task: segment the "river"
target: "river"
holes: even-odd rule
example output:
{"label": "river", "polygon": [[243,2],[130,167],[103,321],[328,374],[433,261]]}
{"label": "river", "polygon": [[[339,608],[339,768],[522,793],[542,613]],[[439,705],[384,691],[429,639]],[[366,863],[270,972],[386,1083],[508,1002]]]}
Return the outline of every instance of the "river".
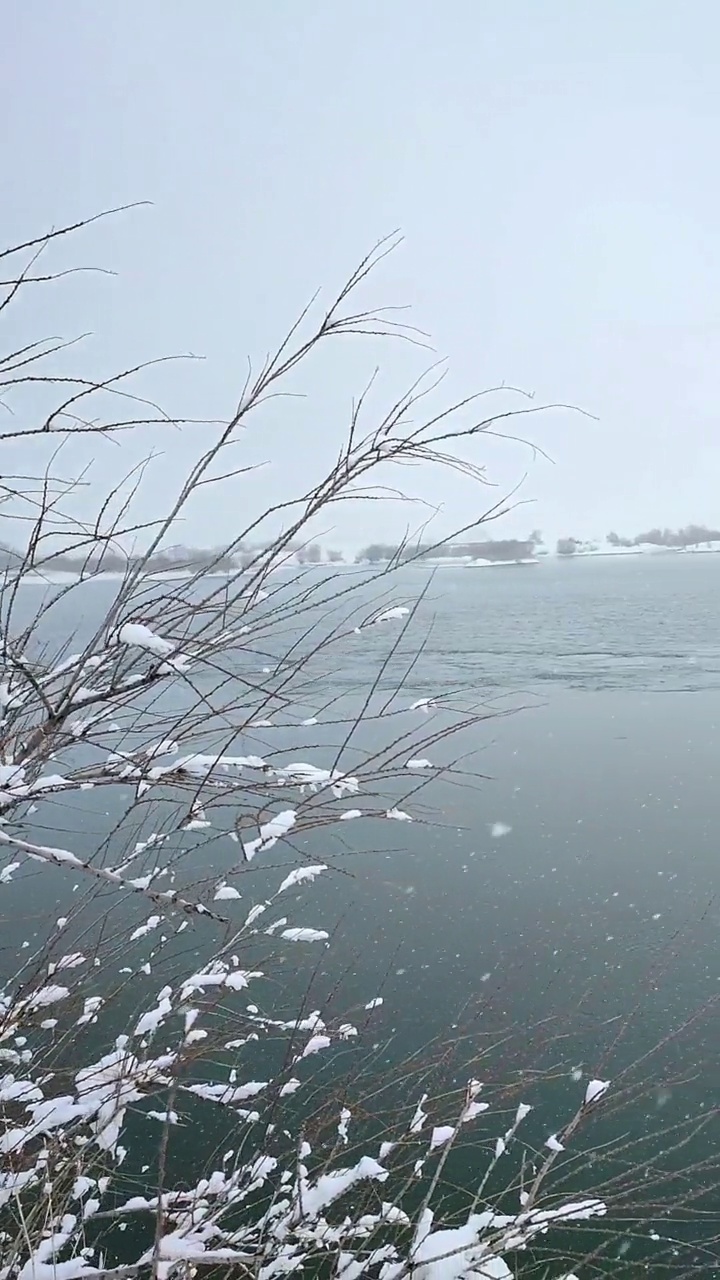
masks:
{"label": "river", "polygon": [[[331,929],[332,941],[314,979],[320,994],[352,1004],[383,996],[373,1024],[374,1065],[391,1071],[433,1039],[441,1049],[464,1031],[482,1038],[512,1027],[506,1053],[488,1058],[485,1069],[492,1079],[552,1067],[544,1119],[551,1129],[561,1124],[576,1094],[572,1068],[634,1087],[657,1076],[657,1090],[645,1091],[632,1120],[640,1136],[662,1111],[663,1123],[716,1107],[718,1039],[712,1016],[720,990],[720,903],[717,898],[720,792],[714,775],[720,750],[720,555],[548,560],[534,567],[403,569],[392,578],[392,601],[422,599],[392,662],[381,668],[391,629],[374,627],[347,641],[342,662],[323,656],[297,701],[297,715],[320,721],[302,731],[307,755],[333,738],[322,723],[376,680],[375,700],[394,696],[403,727],[415,699],[481,701],[492,714],[437,750],[432,764],[454,767],[407,805],[413,823],[343,822],[329,834],[299,836],[296,847],[340,872],[314,888],[300,923]],[[37,919],[64,907],[59,871],[41,885],[37,874],[6,887],[5,937],[18,936],[16,921],[31,912]],[[90,851],[107,817],[104,796],[78,820],[76,807],[56,801],[55,827]],[[85,586],[82,628],[94,627],[113,590],[109,583]],[[198,846],[207,871],[232,865],[238,847],[203,837]],[[262,753],[278,742],[273,729],[256,729],[245,748]],[[31,613],[39,587],[27,586],[22,607]],[[253,866],[259,892],[271,871]]]}

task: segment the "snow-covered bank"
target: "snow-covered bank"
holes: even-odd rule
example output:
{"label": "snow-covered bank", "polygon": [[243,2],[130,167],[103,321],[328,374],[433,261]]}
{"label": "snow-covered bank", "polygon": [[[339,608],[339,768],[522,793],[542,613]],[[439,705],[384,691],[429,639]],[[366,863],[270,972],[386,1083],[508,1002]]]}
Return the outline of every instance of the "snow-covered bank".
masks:
{"label": "snow-covered bank", "polygon": [[540,563],[539,559],[532,557],[512,560],[501,560],[479,559],[468,561],[465,567],[472,568],[520,566],[536,565]]}
{"label": "snow-covered bank", "polygon": [[711,554],[720,553],[720,541],[715,541],[693,545],[675,547],[648,543],[641,543],[628,546],[620,546],[594,541],[577,542],[572,552],[562,553],[558,552],[554,558],[565,560],[573,560],[602,557],[654,556]]}
{"label": "snow-covered bank", "polygon": [[[20,580],[23,584],[44,586],[55,585],[73,585],[80,582],[123,582],[127,575],[120,572],[108,572],[90,573],[83,575],[58,571],[45,573],[39,570],[31,570],[21,575]],[[215,579],[224,579],[238,577],[239,570],[206,572],[200,569],[193,571],[175,571],[143,573],[142,580],[165,581],[189,581],[199,576]]]}
{"label": "snow-covered bank", "polygon": [[[531,557],[527,558],[496,560],[466,556],[440,558],[420,557],[407,561],[402,567],[406,568],[417,567],[431,569],[502,567],[524,565],[534,565],[540,563],[539,559]],[[372,562],[362,561],[355,567],[384,569],[392,562],[384,560]]]}
{"label": "snow-covered bank", "polygon": [[[439,569],[521,567],[537,565],[545,561],[575,561],[587,559],[650,556],[688,556],[720,554],[720,540],[679,547],[644,543],[628,546],[613,545],[600,540],[574,541],[573,549],[562,552],[538,547],[537,555],[513,559],[493,559],[467,556],[419,557],[407,561],[402,568],[421,568],[434,571]],[[117,571],[80,574],[50,570],[46,572],[39,568],[19,574],[19,581],[30,586],[47,586],[69,587],[82,582],[123,582],[127,575]],[[143,581],[164,582],[187,582],[195,580],[236,580],[242,577],[242,569],[208,570],[199,567],[194,569],[174,569],[142,572]],[[387,560],[327,563],[304,565],[289,560],[266,568],[265,573],[288,571],[304,573],[309,569],[343,572],[362,570],[386,571],[392,562]],[[12,582],[17,571],[10,568],[5,571]]]}

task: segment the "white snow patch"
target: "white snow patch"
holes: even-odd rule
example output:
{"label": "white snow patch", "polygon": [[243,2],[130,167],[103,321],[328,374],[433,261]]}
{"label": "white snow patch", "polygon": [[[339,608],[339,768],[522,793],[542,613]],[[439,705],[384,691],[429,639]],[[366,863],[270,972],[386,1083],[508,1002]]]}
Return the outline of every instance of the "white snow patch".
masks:
{"label": "white snow patch", "polygon": [[314,1035],[306,1044],[300,1057],[305,1058],[315,1054],[330,1046],[331,1042],[330,1037],[323,1035]]}
{"label": "white snow patch", "polygon": [[247,843],[243,846],[246,859],[250,861],[254,858],[257,852],[266,850],[274,846],[296,823],[296,810],[290,809],[281,812],[267,822],[260,825],[260,838]]}
{"label": "white snow patch", "polygon": [[291,941],[305,942],[324,941],[328,939],[329,935],[326,931],[309,928],[295,927],[284,929],[280,936],[285,939]]}
{"label": "white snow patch", "polygon": [[313,880],[328,868],[326,864],[314,864],[295,869],[289,873],[287,877],[283,880],[277,891],[278,894],[296,885],[304,882]]}
{"label": "white snow patch", "polygon": [[386,1181],[389,1172],[371,1157],[364,1156],[351,1168],[341,1168],[320,1176],[314,1184],[309,1184],[306,1179],[301,1179],[304,1184],[301,1188],[297,1213],[298,1218],[307,1219],[314,1219],[331,1204],[346,1193],[359,1182],[369,1180]]}
{"label": "white snow patch", "polygon": [[439,1126],[433,1128],[430,1141],[430,1149],[432,1150],[445,1144],[452,1139],[456,1132],[454,1127],[449,1125]]}
{"label": "white snow patch", "polygon": [[214,900],[226,900],[239,899],[241,896],[237,889],[224,883],[226,882],[221,882],[217,887],[214,896]]}
{"label": "white snow patch", "polygon": [[591,1079],[586,1088],[584,1100],[585,1105],[588,1106],[603,1096],[607,1091],[610,1085],[610,1081],[603,1081],[596,1079]]}
{"label": "white snow patch", "polygon": [[351,1119],[351,1114],[350,1110],[346,1108],[342,1108],[340,1115],[340,1119],[337,1127],[337,1131],[340,1138],[345,1146],[348,1142],[348,1126]]}
{"label": "white snow patch", "polygon": [[139,648],[161,657],[166,657],[174,652],[176,648],[175,644],[166,640],[158,635],[147,625],[139,623],[125,623],[119,630],[117,637],[117,642],[122,645]]}
{"label": "white snow patch", "polygon": [[510,825],[502,822],[496,822],[490,825],[490,834],[493,839],[501,838],[510,833],[512,829]]}

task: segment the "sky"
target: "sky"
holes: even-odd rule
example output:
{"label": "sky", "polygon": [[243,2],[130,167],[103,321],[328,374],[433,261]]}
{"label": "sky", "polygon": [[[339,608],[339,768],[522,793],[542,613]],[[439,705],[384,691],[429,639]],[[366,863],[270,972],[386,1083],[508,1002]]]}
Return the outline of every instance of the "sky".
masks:
{"label": "sky", "polygon": [[[606,0],[599,6],[568,0],[391,0],[236,0],[38,4],[12,6],[12,28],[0,47],[0,112],[4,123],[0,242],[11,244],[119,204],[150,203],[90,227],[46,256],[47,269],[90,264],[117,273],[70,276],[2,313],[2,346],[45,334],[91,334],[54,368],[94,379],[157,356],[191,353],[201,359],[158,365],[139,376],[137,388],[177,417],[222,418],[233,412],[251,362],[256,369],[319,287],[328,299],[377,240],[399,229],[404,240],[363,287],[362,305],[404,305],[408,320],[432,336],[432,349],[360,339],[337,341],[292,374],[287,397],[272,401],[244,427],[225,468],[258,467],[196,495],[178,530],[178,541],[207,545],[225,542],[269,505],[301,496],[338,456],[355,399],[378,366],[366,424],[431,363],[446,358],[446,376],[430,407],[503,384],[534,395],[532,403],[504,391],[483,401],[483,411],[560,403],[572,406],[509,421],[526,443],[475,439],[466,456],[485,467],[492,487],[432,467],[380,478],[415,495],[417,503],[338,506],[311,527],[331,546],[395,538],[433,516],[432,536],[445,536],[512,490],[521,504],[492,528],[493,535],[595,536],[720,519],[717,407],[720,370],[720,173],[716,160],[720,121],[720,8],[714,0]],[[77,500],[85,513],[129,465],[154,452],[136,503],[144,520],[164,509],[214,428],[157,429],[64,450],[59,465],[70,479],[92,462]],[[0,422],[3,433],[38,420],[44,388],[34,386]],[[36,465],[35,444],[5,442],[16,471]]]}

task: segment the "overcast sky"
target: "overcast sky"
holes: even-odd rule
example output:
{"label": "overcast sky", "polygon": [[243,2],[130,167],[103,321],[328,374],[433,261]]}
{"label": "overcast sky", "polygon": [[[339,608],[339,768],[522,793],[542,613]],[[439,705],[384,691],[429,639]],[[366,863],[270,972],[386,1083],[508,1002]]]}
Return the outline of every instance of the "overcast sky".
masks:
{"label": "overcast sky", "polygon": [[[74,278],[6,321],[2,340],[38,332],[94,334],[71,368],[93,375],[155,355],[194,352],[205,361],[157,369],[140,384],[176,414],[217,417],[232,410],[250,358],[257,364],[319,285],[331,292],[376,239],[400,227],[406,240],[364,293],[363,302],[406,304],[450,366],[443,394],[452,397],[504,382],[534,393],[536,400],[578,405],[598,419],[557,411],[527,419],[517,428],[552,457],[552,464],[521,447],[488,443],[471,451],[500,487],[484,493],[451,475],[411,475],[405,483],[440,510],[438,532],[468,520],[526,472],[521,496],[534,504],[509,515],[502,528],[516,535],[538,525],[550,537],[637,531],[656,523],[720,522],[718,403],[720,376],[720,75],[720,7],[715,0],[605,0],[601,5],[564,0],[260,0],[44,1],[9,6],[0,57],[3,133],[0,238],[8,242],[119,203],[147,199],[153,206],[95,225],[51,262],[106,265],[118,276]],[[233,535],[241,519],[309,484],[339,448],[353,398],[380,357],[376,410],[432,357],[410,349],[372,345],[356,353],[335,346],[292,383],[306,398],[275,402],[245,433],[230,465],[268,460],[267,467],[197,501],[182,532],[185,541],[217,543]],[[142,445],[164,449],[143,497],[145,515],[173,491],[200,440],[187,431],[96,450],[94,484],[102,487]],[[366,507],[327,518],[328,542],[348,545],[401,531],[409,513]],[[16,466],[29,466],[27,450],[15,445]]]}

